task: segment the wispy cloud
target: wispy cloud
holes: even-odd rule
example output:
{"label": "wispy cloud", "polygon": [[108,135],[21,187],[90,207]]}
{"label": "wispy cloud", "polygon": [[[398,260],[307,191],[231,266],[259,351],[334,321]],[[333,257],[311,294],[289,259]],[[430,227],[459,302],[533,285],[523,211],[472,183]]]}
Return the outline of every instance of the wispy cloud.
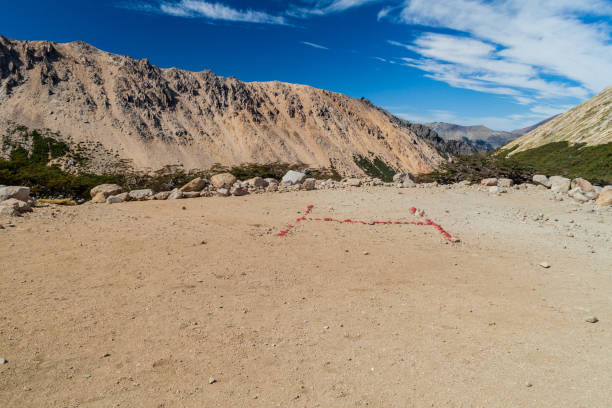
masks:
{"label": "wispy cloud", "polygon": [[305,41],[301,41],[301,45],[302,44],[315,48],[325,50],[329,50],[329,48],[322,45],[321,45],[314,43]]}
{"label": "wispy cloud", "polygon": [[285,17],[273,15],[266,12],[250,9],[239,9],[217,2],[211,2],[203,0],[158,1],[152,0],[143,0],[126,3],[120,3],[120,7],[169,15],[177,17],[192,18],[202,18],[212,20],[263,24],[284,25],[289,24]]}
{"label": "wispy cloud", "polygon": [[425,71],[428,77],[445,82],[455,87],[513,96],[520,103],[528,103],[535,98],[558,98],[567,97],[584,98],[610,85],[612,68],[612,28],[601,17],[612,16],[612,3],[606,0],[591,0],[587,2],[568,0],[543,0],[539,1],[513,0],[406,0],[405,5],[396,17],[396,21],[455,30],[458,34],[423,33],[410,43],[390,42],[411,52],[404,60],[405,64]]}
{"label": "wispy cloud", "polygon": [[319,16],[342,12],[346,10],[363,6],[369,4],[377,3],[384,0],[305,0],[299,5],[294,4],[290,6],[287,14],[293,17],[302,18],[306,18],[314,16]]}

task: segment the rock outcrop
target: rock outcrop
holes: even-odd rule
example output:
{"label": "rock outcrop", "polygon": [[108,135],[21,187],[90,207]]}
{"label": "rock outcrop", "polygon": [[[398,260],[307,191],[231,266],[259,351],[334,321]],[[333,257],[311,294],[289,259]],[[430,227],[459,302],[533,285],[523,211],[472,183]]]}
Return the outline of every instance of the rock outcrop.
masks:
{"label": "rock outcrop", "polygon": [[209,71],[189,72],[173,68],[162,69],[150,64],[146,59],[138,60],[101,51],[83,42],[66,43],[14,41],[0,36],[0,122],[14,121],[36,129],[48,128],[75,143],[98,143],[100,151],[117,152],[117,159],[127,161],[135,170],[158,169],[168,165],[182,164],[187,169],[206,169],[217,163],[232,165],[250,162],[266,163],[277,162],[303,163],[313,167],[328,167],[331,160],[337,170],[345,174],[363,175],[363,170],[354,162],[354,156],[377,157],[395,169],[419,173],[431,171],[444,161],[443,154],[459,152],[462,148],[446,142],[428,128],[398,119],[367,101],[307,86],[275,82],[242,82],[232,77],[224,78]]}

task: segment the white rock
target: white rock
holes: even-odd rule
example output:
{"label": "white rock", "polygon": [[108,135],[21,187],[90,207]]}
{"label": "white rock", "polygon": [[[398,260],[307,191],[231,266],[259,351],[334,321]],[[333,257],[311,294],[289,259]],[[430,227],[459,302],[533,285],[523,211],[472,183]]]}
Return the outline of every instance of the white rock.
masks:
{"label": "white rock", "polygon": [[551,183],[548,177],[544,175],[534,175],[532,179],[533,183],[537,185],[541,185],[545,187],[550,188],[551,187]]}
{"label": "white rock", "polygon": [[585,321],[589,323],[596,323],[600,320],[596,317],[594,316],[590,316],[586,318]]}
{"label": "white rock", "polygon": [[26,202],[30,200],[30,190],[28,187],[16,186],[8,186],[0,188],[0,202],[8,200],[13,198],[20,201]]}
{"label": "white rock", "polygon": [[143,189],[139,190],[133,190],[128,193],[128,196],[130,200],[137,201],[143,201],[147,199],[149,197],[154,195],[154,192],[150,189]]}
{"label": "white rock", "polygon": [[164,191],[156,194],[155,195],[155,200],[167,200],[171,194],[173,192],[169,191]]}
{"label": "white rock", "polygon": [[506,193],[507,191],[505,188],[496,186],[491,186],[493,187],[489,187],[489,193],[496,194]]}
{"label": "white rock", "polygon": [[559,176],[553,176],[549,178],[551,185],[551,191],[555,192],[566,193],[570,190],[571,184],[571,180],[567,178]]}
{"label": "white rock", "polygon": [[183,197],[183,193],[182,191],[178,189],[175,189],[171,191],[167,198],[169,200],[173,200],[182,199]]}
{"label": "white rock", "polygon": [[504,178],[500,178],[497,183],[497,186],[507,188],[513,187],[514,186],[514,182],[512,179]]}
{"label": "white rock", "polygon": [[281,181],[284,183],[288,183],[292,185],[299,184],[306,178],[306,174],[297,171],[291,170],[289,170],[283,177]]}
{"label": "white rock", "polygon": [[225,197],[229,196],[229,190],[225,188],[221,188],[216,190],[216,195],[218,196]]}
{"label": "white rock", "polygon": [[18,212],[18,213],[31,212],[32,210],[30,204],[26,202],[19,200],[15,198],[10,198],[10,199],[0,202],[0,207],[11,208]]}
{"label": "white rock", "polygon": [[89,195],[93,198],[101,193],[105,200],[110,196],[114,196],[119,194],[123,192],[123,188],[121,186],[114,184],[102,184],[92,188]]}
{"label": "white rock", "polygon": [[360,187],[362,183],[361,179],[357,178],[348,178],[345,183],[346,183],[346,185],[354,187]]}
{"label": "white rock", "polygon": [[413,176],[409,173],[398,173],[393,176],[393,182],[397,184],[403,184],[407,179],[412,180]]}
{"label": "white rock", "polygon": [[416,187],[416,183],[409,178],[407,177],[404,181],[401,186],[404,188],[412,188]]}
{"label": "white rock", "polygon": [[113,204],[122,203],[123,201],[123,199],[117,196],[112,195],[114,196],[110,196],[106,199],[106,203],[109,204]]}

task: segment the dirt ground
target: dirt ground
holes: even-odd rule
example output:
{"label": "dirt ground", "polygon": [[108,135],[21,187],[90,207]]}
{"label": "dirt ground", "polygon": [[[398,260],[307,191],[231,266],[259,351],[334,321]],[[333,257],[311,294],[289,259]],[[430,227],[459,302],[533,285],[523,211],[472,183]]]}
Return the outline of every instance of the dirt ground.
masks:
{"label": "dirt ground", "polygon": [[[548,191],[516,191],[497,197],[474,189],[417,189],[371,188],[342,191],[321,191],[172,201],[40,208],[20,219],[0,218],[0,292],[0,357],[8,361],[0,367],[0,405],[8,407],[555,407],[612,407],[612,211],[550,200]],[[284,238],[274,235],[294,221],[309,204],[314,205],[312,216],[372,220],[413,220],[408,208],[415,206],[462,241],[454,246],[429,226],[338,224],[327,222],[302,222]],[[584,321],[592,314],[601,320],[595,324]],[[548,270],[537,264],[544,261],[552,265]]]}

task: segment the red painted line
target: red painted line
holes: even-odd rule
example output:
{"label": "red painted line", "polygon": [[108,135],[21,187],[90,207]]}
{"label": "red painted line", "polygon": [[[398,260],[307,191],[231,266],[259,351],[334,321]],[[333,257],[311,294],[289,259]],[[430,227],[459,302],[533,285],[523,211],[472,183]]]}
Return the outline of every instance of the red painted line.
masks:
{"label": "red painted line", "polygon": [[[328,217],[324,218],[307,218],[306,215],[309,215],[312,211],[314,207],[313,205],[308,205],[302,216],[296,219],[296,224],[301,222],[310,221],[321,221],[343,223],[359,223],[363,225],[374,225],[378,224],[387,225],[408,225],[431,226],[440,232],[444,238],[450,241],[453,241],[453,236],[446,231],[445,231],[443,227],[429,219],[424,219],[424,222],[406,221],[376,221],[368,222],[361,220],[353,220],[351,219],[339,220]],[[293,225],[288,225],[286,229],[279,232],[276,236],[285,237],[295,226]],[[417,210],[414,206],[409,210],[412,214],[417,215],[421,218],[424,218],[423,214],[417,214]]]}

